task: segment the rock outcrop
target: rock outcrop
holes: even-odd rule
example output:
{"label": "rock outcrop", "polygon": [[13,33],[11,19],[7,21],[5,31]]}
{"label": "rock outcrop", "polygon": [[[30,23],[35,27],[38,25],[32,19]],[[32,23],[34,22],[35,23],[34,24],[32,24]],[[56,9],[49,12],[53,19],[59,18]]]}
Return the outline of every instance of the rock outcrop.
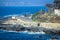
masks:
{"label": "rock outcrop", "polygon": [[[43,23],[43,22],[39,24],[39,26],[38,26],[38,22],[33,22],[33,21],[31,21],[32,20],[27,18],[26,19],[23,19],[23,17],[20,17],[20,18],[18,17],[15,18],[13,17],[12,19],[11,18],[7,18],[7,19],[0,22],[0,29],[3,29],[3,30],[8,30],[8,31],[11,30],[11,31],[26,31],[27,30],[27,31],[33,31],[33,32],[37,32],[37,31],[40,32],[40,31],[44,31],[45,33],[47,33],[47,34],[55,34],[55,35],[60,35],[60,23]],[[25,20],[27,20],[25,21]],[[25,18],[25,17],[24,18]],[[27,21],[28,20],[28,21]]]}

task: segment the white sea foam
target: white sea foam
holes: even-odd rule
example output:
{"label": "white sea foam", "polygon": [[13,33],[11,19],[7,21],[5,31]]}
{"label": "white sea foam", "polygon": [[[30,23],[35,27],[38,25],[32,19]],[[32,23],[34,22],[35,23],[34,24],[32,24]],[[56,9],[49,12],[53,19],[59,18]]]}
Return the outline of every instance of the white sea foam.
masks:
{"label": "white sea foam", "polygon": [[21,31],[16,33],[22,33],[33,34],[44,34],[46,33],[37,32],[33,32],[25,31]]}
{"label": "white sea foam", "polygon": [[[13,16],[11,17],[16,16],[24,17],[24,15],[22,14],[18,15],[20,14],[14,14],[10,15],[7,15],[3,17],[8,17]],[[33,15],[31,14],[30,14],[31,16]]]}
{"label": "white sea foam", "polygon": [[19,16],[17,15],[7,15],[5,16],[4,17],[16,16]]}
{"label": "white sea foam", "polygon": [[40,32],[33,32],[25,31],[21,31],[18,33],[22,33],[33,34],[44,34],[46,33],[42,31]]}
{"label": "white sea foam", "polygon": [[28,34],[44,34],[46,33],[42,31],[40,32],[28,32]]}
{"label": "white sea foam", "polygon": [[25,15],[14,14],[15,15],[7,15],[3,17],[12,17],[17,16],[21,16],[21,17]]}
{"label": "white sea foam", "polygon": [[10,32],[21,33],[32,34],[45,34],[45,32],[41,31],[40,32],[36,32],[30,31],[32,32],[26,31],[12,31],[2,30],[5,32]]}

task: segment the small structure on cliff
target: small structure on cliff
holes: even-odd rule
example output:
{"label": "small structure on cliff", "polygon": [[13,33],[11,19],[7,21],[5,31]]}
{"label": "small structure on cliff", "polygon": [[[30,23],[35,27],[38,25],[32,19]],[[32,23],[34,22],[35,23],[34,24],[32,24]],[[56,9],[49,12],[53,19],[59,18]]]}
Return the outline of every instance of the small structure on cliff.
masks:
{"label": "small structure on cliff", "polygon": [[59,16],[60,16],[60,0],[54,0],[54,3],[52,4],[46,4],[47,8],[48,6],[48,11],[49,13],[53,13]]}

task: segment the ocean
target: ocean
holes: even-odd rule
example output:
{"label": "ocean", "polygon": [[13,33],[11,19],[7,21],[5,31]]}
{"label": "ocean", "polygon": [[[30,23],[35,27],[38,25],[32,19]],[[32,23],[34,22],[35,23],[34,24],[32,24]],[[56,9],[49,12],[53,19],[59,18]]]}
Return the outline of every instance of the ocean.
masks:
{"label": "ocean", "polygon": [[59,37],[60,39],[60,36],[51,35],[47,34],[32,34],[34,33],[29,34],[29,32],[8,32],[1,30],[0,31],[0,40],[52,40],[53,37],[53,40],[55,40],[56,37],[57,40],[60,40]]}
{"label": "ocean", "polygon": [[46,11],[47,11],[47,7],[43,6],[27,6],[19,7],[15,7],[11,6],[13,7],[7,6],[9,7],[5,6],[6,7],[3,6],[1,7],[0,8],[0,18],[1,16],[12,15],[16,15],[16,14],[20,15],[23,14],[21,15],[26,14],[33,14],[38,12],[42,9]]}
{"label": "ocean", "polygon": [[[21,33],[17,32],[8,32],[1,30],[0,31],[0,40],[52,40],[53,37],[54,39],[55,40],[55,38],[59,38],[56,40],[59,40],[60,36],[59,35],[55,36],[56,35],[43,34],[32,34],[34,33],[29,34],[27,31],[27,33],[19,32]],[[28,14],[34,14],[38,12],[42,9],[46,11],[47,13],[48,9],[44,6],[32,6],[26,7],[27,6],[23,7],[0,7],[0,15],[1,19],[3,16],[14,15],[22,15],[27,13]]]}

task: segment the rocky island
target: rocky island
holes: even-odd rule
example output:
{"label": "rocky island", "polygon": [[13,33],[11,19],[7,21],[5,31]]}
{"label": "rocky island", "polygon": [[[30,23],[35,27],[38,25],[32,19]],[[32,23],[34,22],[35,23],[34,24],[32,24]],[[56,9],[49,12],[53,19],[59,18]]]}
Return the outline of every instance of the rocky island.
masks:
{"label": "rocky island", "polygon": [[[22,31],[27,31],[25,30],[32,32],[30,31],[37,32],[43,31],[48,34],[60,35],[60,6],[57,6],[60,5],[60,1],[56,0],[54,2],[54,4],[47,4],[46,7],[48,8],[48,12],[46,12],[43,10],[42,9],[38,12],[30,16],[11,16],[3,18],[0,20],[0,27],[1,31],[3,28],[3,30],[14,31],[19,31],[17,32]],[[57,4],[58,1],[58,5]]]}

